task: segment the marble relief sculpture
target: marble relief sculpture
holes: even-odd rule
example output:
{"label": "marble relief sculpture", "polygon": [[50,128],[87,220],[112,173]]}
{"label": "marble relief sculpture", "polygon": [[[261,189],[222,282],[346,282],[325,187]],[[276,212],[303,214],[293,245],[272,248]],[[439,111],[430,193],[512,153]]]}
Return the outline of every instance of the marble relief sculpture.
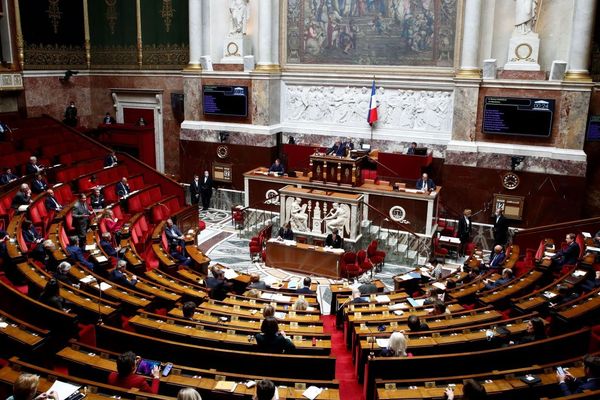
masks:
{"label": "marble relief sculpture", "polygon": [[[326,86],[322,87],[293,85],[288,85],[286,89],[285,104],[285,121],[312,122],[341,125],[352,127],[365,122],[365,112],[368,108],[370,97],[370,88]],[[392,89],[379,88],[376,93],[380,102],[379,113],[379,126],[407,130],[450,132],[452,120],[452,93],[448,91],[435,91]]]}
{"label": "marble relief sculpture", "polygon": [[307,204],[301,205],[301,198],[292,199],[294,198],[288,198],[289,216],[290,223],[293,230],[299,232],[304,232],[309,231],[308,224],[308,213],[306,212]]}
{"label": "marble relief sculpture", "polygon": [[345,235],[344,234],[344,228],[348,233],[350,230],[350,208],[348,205],[344,204],[333,203],[330,211],[324,219],[327,227],[327,232],[330,232],[334,229],[338,229],[341,236]]}
{"label": "marble relief sculpture", "polygon": [[530,32],[534,31],[536,21],[537,17],[538,0],[516,0],[515,11],[515,28],[519,34],[527,34]]}

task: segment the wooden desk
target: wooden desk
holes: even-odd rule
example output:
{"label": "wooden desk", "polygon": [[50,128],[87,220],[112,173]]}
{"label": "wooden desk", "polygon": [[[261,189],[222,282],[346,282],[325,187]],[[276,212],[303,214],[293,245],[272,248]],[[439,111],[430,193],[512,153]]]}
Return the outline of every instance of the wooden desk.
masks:
{"label": "wooden desk", "polygon": [[310,275],[322,276],[332,278],[340,278],[340,266],[343,253],[325,251],[324,248],[298,243],[294,246],[288,246],[276,240],[268,240],[266,250],[266,265],[287,270],[295,271]]}
{"label": "wooden desk", "polygon": [[23,321],[9,314],[4,311],[0,310],[0,322],[8,324],[6,327],[0,327],[0,356],[6,357],[18,351],[32,351],[40,347],[45,341],[45,337],[49,334],[48,330],[38,328]]}
{"label": "wooden desk", "polygon": [[361,166],[366,157],[361,157],[354,159],[346,157],[330,156],[319,153],[315,153],[309,157],[309,167],[312,173],[310,180],[321,181],[324,183],[332,183],[340,185],[359,186],[362,184]]}

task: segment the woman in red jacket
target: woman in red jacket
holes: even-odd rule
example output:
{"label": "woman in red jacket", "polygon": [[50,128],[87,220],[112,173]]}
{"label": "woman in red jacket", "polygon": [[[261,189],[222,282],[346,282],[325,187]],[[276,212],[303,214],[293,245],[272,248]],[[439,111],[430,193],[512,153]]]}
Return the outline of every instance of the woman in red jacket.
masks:
{"label": "woman in red jacket", "polygon": [[117,372],[111,372],[108,378],[108,384],[128,389],[133,388],[137,388],[141,391],[157,394],[159,387],[159,377],[160,371],[158,366],[154,367],[151,372],[153,377],[151,387],[148,383],[145,377],[140,375],[135,374],[136,364],[136,356],[133,352],[129,351],[118,356],[117,361]]}

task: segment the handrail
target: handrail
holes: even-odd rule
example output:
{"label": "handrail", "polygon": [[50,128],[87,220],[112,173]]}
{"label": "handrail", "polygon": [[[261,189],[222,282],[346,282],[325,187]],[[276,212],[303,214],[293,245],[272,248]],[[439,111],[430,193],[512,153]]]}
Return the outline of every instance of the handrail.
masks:
{"label": "handrail", "polygon": [[[257,204],[263,204],[267,201],[275,199],[277,197],[279,197],[279,195],[271,194],[273,195],[271,195],[263,200],[260,200],[248,206],[247,206],[237,210],[240,211],[245,211],[249,209],[255,209]],[[264,210],[262,211],[269,212],[275,212],[277,211],[272,211]]]}
{"label": "handrail", "polygon": [[384,218],[384,220],[392,223],[400,228],[399,230],[405,231],[408,233],[412,234],[415,238],[420,239],[420,238],[416,232],[410,228],[409,228],[398,222],[391,219],[386,215],[376,208],[372,206],[367,203],[362,203],[365,205],[370,209],[374,211],[382,217]]}

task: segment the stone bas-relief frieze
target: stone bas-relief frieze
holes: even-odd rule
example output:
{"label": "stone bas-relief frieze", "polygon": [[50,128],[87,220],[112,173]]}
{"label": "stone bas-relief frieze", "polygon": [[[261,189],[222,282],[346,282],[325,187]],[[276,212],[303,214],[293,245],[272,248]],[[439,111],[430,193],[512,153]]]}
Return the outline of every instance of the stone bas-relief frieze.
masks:
{"label": "stone bas-relief frieze", "polygon": [[[367,112],[369,108],[370,95],[371,89],[366,87],[309,86],[287,85],[285,95],[285,122],[315,122],[329,124],[343,125],[355,127],[366,123]],[[377,89],[377,97],[380,105],[378,111],[379,118],[378,126],[405,130],[451,132],[452,118],[453,103],[452,92],[394,89],[386,89],[381,87]]]}

